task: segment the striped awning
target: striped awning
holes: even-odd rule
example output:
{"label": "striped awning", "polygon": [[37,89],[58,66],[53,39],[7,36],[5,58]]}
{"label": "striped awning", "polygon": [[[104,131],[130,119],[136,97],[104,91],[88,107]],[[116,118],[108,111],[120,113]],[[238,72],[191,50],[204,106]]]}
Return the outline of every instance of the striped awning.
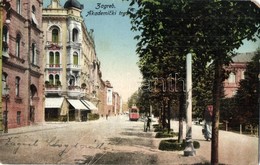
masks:
{"label": "striped awning", "polygon": [[83,104],[89,108],[91,110],[98,110],[98,109],[94,104],[89,101],[85,100],[81,100]]}
{"label": "striped awning", "polygon": [[64,98],[62,97],[59,97],[55,98],[45,98],[45,108],[61,108],[62,104],[64,100]]}
{"label": "striped awning", "polygon": [[68,99],[68,101],[75,109],[82,110],[91,110],[86,106],[79,100],[73,99],[72,99]]}

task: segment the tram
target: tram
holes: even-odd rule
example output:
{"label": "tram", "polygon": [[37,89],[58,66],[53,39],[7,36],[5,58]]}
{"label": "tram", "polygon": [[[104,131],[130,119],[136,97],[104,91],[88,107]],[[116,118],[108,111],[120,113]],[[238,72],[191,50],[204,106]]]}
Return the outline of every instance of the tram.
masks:
{"label": "tram", "polygon": [[129,110],[129,120],[132,121],[137,121],[139,119],[140,115],[139,114],[139,110],[136,106],[132,106]]}

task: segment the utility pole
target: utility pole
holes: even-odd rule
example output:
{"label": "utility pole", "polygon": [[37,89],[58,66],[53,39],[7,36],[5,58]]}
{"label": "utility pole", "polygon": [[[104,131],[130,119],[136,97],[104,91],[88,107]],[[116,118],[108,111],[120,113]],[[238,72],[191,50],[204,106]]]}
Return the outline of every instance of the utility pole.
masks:
{"label": "utility pole", "polygon": [[186,103],[186,147],[184,151],[184,156],[195,156],[196,152],[194,149],[192,138],[192,54],[190,53],[188,53],[186,57],[186,83],[187,81],[186,88],[186,96],[187,94]]}

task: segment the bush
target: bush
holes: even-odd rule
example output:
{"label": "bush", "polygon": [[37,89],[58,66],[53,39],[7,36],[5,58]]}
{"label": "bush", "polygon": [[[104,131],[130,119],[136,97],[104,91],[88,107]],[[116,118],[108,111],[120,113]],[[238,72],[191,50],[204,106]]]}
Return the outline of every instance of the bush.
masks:
{"label": "bush", "polygon": [[[185,141],[184,139],[183,143],[178,143],[178,140],[174,139],[169,139],[171,140],[162,140],[159,145],[159,149],[161,150],[172,151],[180,151],[185,149]],[[200,147],[200,143],[197,141],[193,141],[193,145],[195,149],[201,148]]]}
{"label": "bush", "polygon": [[175,135],[177,134],[171,131],[168,133],[168,131],[163,131],[161,132],[157,132],[155,138],[165,138],[177,136]]}
{"label": "bush", "polygon": [[[164,130],[162,127],[158,126],[159,127],[154,127],[154,132],[167,132],[168,130],[168,128],[164,128]],[[170,129],[170,131],[173,131],[173,129]]]}
{"label": "bush", "polygon": [[99,114],[95,114],[89,113],[88,116],[88,120],[98,120],[99,118]]}

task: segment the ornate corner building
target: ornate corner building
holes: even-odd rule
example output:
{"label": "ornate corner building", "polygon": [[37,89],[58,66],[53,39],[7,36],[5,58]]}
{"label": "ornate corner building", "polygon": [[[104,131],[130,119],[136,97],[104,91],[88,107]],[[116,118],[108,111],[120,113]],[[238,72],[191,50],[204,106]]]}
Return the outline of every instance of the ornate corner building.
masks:
{"label": "ornate corner building", "polygon": [[89,113],[100,113],[103,105],[101,104],[102,100],[100,100],[102,90],[100,90],[102,83],[100,67],[100,62],[97,57],[93,37],[93,30],[88,30],[81,14],[84,7],[76,0],[67,0],[63,6],[61,6],[59,0],[52,0],[50,5],[46,8],[43,9],[44,48],[43,52],[44,56],[45,76],[45,121],[51,121],[55,120],[62,121],[86,121]]}

